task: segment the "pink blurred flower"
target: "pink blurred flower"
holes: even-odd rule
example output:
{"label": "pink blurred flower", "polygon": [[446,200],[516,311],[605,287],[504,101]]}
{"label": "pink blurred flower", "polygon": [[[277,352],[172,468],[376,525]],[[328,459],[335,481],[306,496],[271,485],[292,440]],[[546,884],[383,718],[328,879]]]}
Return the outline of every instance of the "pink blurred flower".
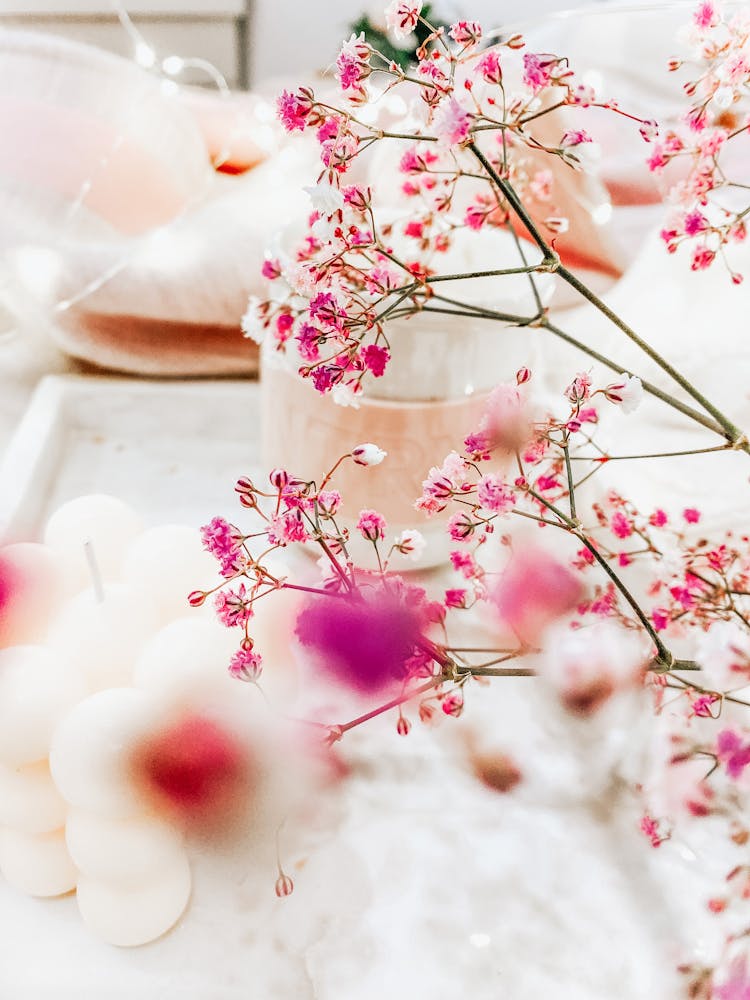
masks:
{"label": "pink blurred flower", "polygon": [[720,983],[713,986],[713,1000],[750,1000],[750,970],[748,966],[747,956],[742,955],[736,957],[731,963],[728,970],[728,976]]}
{"label": "pink blurred flower", "polygon": [[262,660],[260,654],[256,653],[252,648],[245,648],[244,646],[235,652],[230,661],[228,669],[231,676],[238,679],[249,681],[256,681],[262,672]]}
{"label": "pink blurred flower", "polygon": [[515,497],[513,492],[499,475],[492,473],[482,476],[477,485],[477,500],[483,509],[502,514],[510,512],[515,502]]}
{"label": "pink blurred flower", "polygon": [[716,742],[716,754],[718,759],[725,767],[727,775],[734,780],[740,778],[745,768],[750,762],[750,743],[744,743],[738,733],[730,729],[726,729],[718,734]]}
{"label": "pink blurred flower", "polygon": [[391,685],[405,675],[407,661],[421,637],[422,617],[417,608],[396,601],[392,596],[380,591],[362,600],[351,600],[345,597],[312,599],[298,616],[295,631],[302,645],[318,654],[321,667],[341,684],[366,693],[373,693]]}
{"label": "pink blurred flower", "polygon": [[454,98],[450,97],[443,100],[438,107],[433,118],[433,129],[440,145],[451,147],[459,146],[466,142],[470,135],[471,117]]}
{"label": "pink blurred flower", "polygon": [[584,593],[580,578],[544,550],[529,546],[516,553],[505,570],[494,592],[493,599],[501,618],[525,642],[534,644],[548,625],[576,607]]}

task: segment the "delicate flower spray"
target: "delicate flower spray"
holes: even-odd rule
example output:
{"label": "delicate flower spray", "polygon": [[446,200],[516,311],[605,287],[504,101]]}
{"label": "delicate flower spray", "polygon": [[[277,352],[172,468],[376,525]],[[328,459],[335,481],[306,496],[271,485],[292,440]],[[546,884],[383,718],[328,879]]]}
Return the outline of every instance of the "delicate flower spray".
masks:
{"label": "delicate flower spray", "polygon": [[[327,677],[365,701],[361,715],[319,726],[329,745],[377,715],[393,713],[396,734],[408,735],[414,718],[425,724],[463,714],[490,677],[538,675],[572,732],[583,732],[636,691],[636,711],[666,733],[669,751],[662,763],[649,760],[619,794],[639,803],[643,839],[658,848],[686,823],[722,817],[724,845],[750,843],[745,775],[750,761],[750,719],[737,711],[750,705],[742,690],[750,685],[750,542],[741,532],[712,540],[702,535],[700,510],[641,510],[618,490],[591,490],[611,463],[734,451],[737,464],[748,461],[748,439],[726,414],[604,303],[566,264],[564,205],[556,205],[555,172],[580,169],[589,133],[566,126],[565,111],[595,107],[633,118],[580,81],[564,56],[527,52],[519,34],[487,46],[473,20],[436,29],[422,19],[420,2],[393,0],[385,16],[394,35],[405,38],[420,23],[429,32],[407,72],[358,36],[345,43],[334,66],[343,104],[329,103],[307,87],[281,94],[277,113],[288,132],[310,132],[320,145],[321,171],[309,189],[313,208],[305,236],[292,251],[265,262],[274,295],[251,303],[243,323],[248,336],[300,357],[299,375],[321,393],[359,395],[392,364],[388,322],[422,314],[476,319],[564,340],[582,354],[581,370],[559,383],[556,399],[540,408],[528,366],[490,393],[481,420],[448,456],[436,455],[415,503],[414,527],[391,539],[376,495],[351,527],[341,525],[336,475],[343,462],[357,464],[361,475],[388,457],[377,443],[351,441],[351,449],[314,482],[279,467],[263,482],[243,478],[235,486],[240,504],[255,520],[249,533],[216,517],[203,531],[204,546],[217,557],[223,580],[218,592],[193,591],[193,606],[213,597],[220,620],[241,635],[230,673],[262,687],[267,664],[252,635],[255,608],[285,591],[298,591],[304,603],[289,626],[289,641]],[[746,208],[718,204],[719,195],[748,189],[727,180],[718,160],[728,142],[747,132],[750,18],[741,13],[726,21],[710,0],[699,7],[690,31],[701,74],[685,88],[693,102],[686,117],[689,139],[636,118],[633,126],[651,146],[649,166],[657,172],[680,156],[690,169],[676,187],[679,209],[665,238],[671,251],[681,241],[693,241],[692,268],[704,268],[744,234]],[[538,280],[549,273],[574,290],[674,385],[674,396],[553,322],[539,292]],[[599,444],[599,425],[620,409],[625,441],[629,416],[647,399],[706,434],[707,446],[651,455]],[[727,951],[711,964],[684,966],[691,997],[747,996],[750,939],[734,919],[727,924]],[[513,266],[445,274],[440,261],[458,235],[492,228],[514,235],[519,261]],[[377,190],[354,180],[360,156],[383,141],[394,144],[404,218],[380,217]],[[444,512],[450,554],[439,586],[403,574],[424,546],[418,522]],[[517,316],[471,302],[469,279],[520,280],[528,282],[537,310]],[[710,907],[720,920],[750,896],[750,856],[727,879]],[[476,767],[485,784],[505,793],[523,782],[523,770],[507,755]],[[272,556],[296,546],[318,549],[320,579],[279,570]],[[364,108],[399,88],[410,110],[403,124],[376,125]],[[453,637],[462,617],[479,614],[496,638],[495,644],[467,646]],[[678,788],[668,809],[651,791],[659,768],[660,779]],[[372,549],[371,563],[358,566],[351,554],[353,535]],[[560,124],[557,143],[537,138],[541,122],[547,136]],[[514,529],[514,523],[537,532],[533,545]],[[685,782],[685,763],[699,766],[696,779]],[[612,373],[595,377],[587,362]]]}

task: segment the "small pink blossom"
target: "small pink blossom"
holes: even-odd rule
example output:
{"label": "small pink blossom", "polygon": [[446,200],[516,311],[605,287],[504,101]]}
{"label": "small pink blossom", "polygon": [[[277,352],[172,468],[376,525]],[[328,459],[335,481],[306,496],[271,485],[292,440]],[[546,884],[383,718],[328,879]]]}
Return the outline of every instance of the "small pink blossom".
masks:
{"label": "small pink blossom", "polygon": [[378,465],[387,457],[387,453],[374,444],[370,443],[365,443],[356,447],[352,450],[351,455],[356,464],[369,467]]}
{"label": "small pink blossom", "polygon": [[453,588],[445,590],[445,603],[447,607],[458,608],[464,608],[466,604],[467,593],[466,589],[458,588]]}
{"label": "small pink blossom", "polygon": [[420,532],[414,529],[406,529],[394,540],[394,547],[402,554],[408,557],[414,561],[418,561],[421,557],[426,547],[427,543],[425,539]]}
{"label": "small pink blossom", "polygon": [[696,524],[700,521],[701,513],[697,508],[685,508],[683,511],[683,517],[687,524]]}
{"label": "small pink blossom", "polygon": [[652,611],[652,618],[656,631],[664,631],[670,623],[671,617],[668,610],[661,608],[657,608]]}
{"label": "small pink blossom", "polygon": [[560,148],[565,149],[572,148],[584,144],[593,142],[589,134],[583,130],[579,129],[568,131],[564,134],[560,142]]}
{"label": "small pink blossom", "polygon": [[487,83],[496,84],[501,84],[503,76],[502,68],[498,51],[495,49],[489,49],[481,56],[476,65],[476,70]]}
{"label": "small pink blossom", "polygon": [[241,584],[237,590],[226,588],[217,594],[214,601],[215,610],[218,618],[226,627],[244,626],[253,615],[252,606],[248,602],[248,595],[245,585]]}
{"label": "small pink blossom", "polygon": [[463,696],[458,692],[453,692],[445,697],[442,701],[441,706],[443,713],[449,716],[456,718],[462,714],[464,706]]}
{"label": "small pink blossom", "polygon": [[329,490],[319,492],[317,499],[319,511],[324,515],[330,517],[335,516],[342,499],[340,492],[336,490]]}
{"label": "small pink blossom", "polygon": [[650,840],[652,847],[657,848],[666,840],[668,839],[668,835],[661,834],[659,827],[659,822],[646,813],[642,818],[639,825],[640,829],[646,836]]}
{"label": "small pink blossom", "polygon": [[525,53],[523,57],[524,70],[523,75],[523,82],[535,93],[539,92],[549,84],[552,78],[552,70],[558,61],[555,56],[530,53]]}
{"label": "small pink blossom", "polygon": [[716,256],[715,251],[704,245],[699,245],[694,249],[691,260],[691,270],[695,271],[707,269],[713,262]]}
{"label": "small pink blossom", "polygon": [[633,532],[633,528],[631,523],[627,516],[621,511],[616,511],[612,516],[610,523],[610,529],[615,536],[621,539],[629,537]]}
{"label": "small pink blossom", "polygon": [[482,30],[481,26],[478,22],[474,21],[461,20],[453,24],[449,31],[449,35],[457,44],[466,45],[474,45],[478,44],[482,36]]}
{"label": "small pink blossom", "polygon": [[267,534],[269,542],[273,545],[284,546],[291,543],[306,541],[309,537],[299,510],[290,510],[281,514],[271,517]]}
{"label": "small pink blossom", "polygon": [[361,356],[362,360],[366,367],[374,377],[381,377],[385,372],[386,368],[391,356],[387,348],[374,344],[369,344],[362,349]]}
{"label": "small pink blossom", "polygon": [[418,23],[422,7],[422,0],[392,0],[385,12],[386,25],[397,40],[402,40],[414,31]]}
{"label": "small pink blossom", "polygon": [[303,131],[306,125],[306,120],[312,108],[313,103],[309,92],[301,91],[295,94],[285,90],[277,99],[277,110],[278,116],[286,131],[291,132],[298,130]]}
{"label": "small pink blossom", "polygon": [[242,548],[242,536],[238,529],[221,518],[217,517],[201,528],[201,536],[204,549],[219,561],[221,574],[225,577],[233,576],[246,561]]}
{"label": "small pink blossom", "polygon": [[738,733],[730,729],[725,729],[718,734],[716,742],[716,755],[720,763],[724,765],[727,775],[734,780],[739,779],[750,762],[750,743],[743,743],[742,739]]}
{"label": "small pink blossom", "polygon": [[262,671],[262,660],[260,655],[251,648],[245,648],[244,646],[235,652],[230,661],[228,669],[231,676],[237,679],[253,682],[258,679]]}
{"label": "small pink blossom", "polygon": [[496,474],[490,473],[482,477],[477,486],[477,499],[483,509],[502,514],[510,512],[515,502],[514,494],[501,477]]}
{"label": "small pink blossom", "polygon": [[605,397],[611,402],[620,405],[624,413],[631,414],[636,410],[642,401],[644,392],[641,380],[636,376],[630,376],[626,373],[623,373],[620,380],[607,386],[604,390]]}
{"label": "small pink blossom", "polygon": [[433,122],[433,129],[441,145],[449,147],[457,147],[465,143],[470,138],[471,118],[468,112],[464,110],[455,98],[451,97],[443,100],[439,105],[434,115]]}
{"label": "small pink blossom", "polygon": [[387,528],[386,522],[382,515],[376,511],[367,509],[360,512],[356,527],[365,539],[372,542],[376,542],[384,538]]}

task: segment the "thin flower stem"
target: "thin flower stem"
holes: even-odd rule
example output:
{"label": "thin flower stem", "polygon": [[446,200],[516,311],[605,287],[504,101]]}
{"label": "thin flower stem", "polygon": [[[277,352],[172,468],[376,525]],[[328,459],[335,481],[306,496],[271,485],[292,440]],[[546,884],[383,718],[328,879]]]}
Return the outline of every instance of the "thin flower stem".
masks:
{"label": "thin flower stem", "polygon": [[750,444],[745,434],[716,407],[686,378],[642,338],[566,267],[562,263],[544,238],[510,183],[500,176],[478,147],[473,143],[468,146],[497,185],[533,240],[542,252],[550,270],[554,271],[617,327],[689,395],[719,424],[722,433],[736,448],[750,454]]}
{"label": "thin flower stem", "polygon": [[570,456],[570,461],[588,461],[603,464],[612,461],[676,457],[696,455],[725,451],[733,449],[731,443],[698,449],[694,449],[669,452],[638,454],[611,456],[607,455],[599,456],[584,456],[578,455]]}
{"label": "thin flower stem", "polygon": [[567,442],[562,448],[564,456],[568,489],[570,512],[570,516],[572,520],[577,522],[577,517],[575,499],[575,488],[570,460],[569,449]]}
{"label": "thin flower stem", "polygon": [[721,427],[726,438],[740,450],[750,454],[750,445],[740,428],[731,421],[700,392],[696,387],[645,341],[570,271],[561,264],[556,273],[577,291],[616,326],[708,413],[712,416]]}
{"label": "thin flower stem", "polygon": [[344,724],[329,727],[333,730],[342,734],[388,711],[401,705],[415,697],[439,685],[444,679],[440,674],[419,686],[414,688],[376,708]]}
{"label": "thin flower stem", "polygon": [[474,667],[470,666],[459,665],[456,669],[456,676],[463,676],[467,675],[474,676],[501,677],[531,677],[536,676],[536,672],[529,668],[510,668],[483,666],[478,666]]}

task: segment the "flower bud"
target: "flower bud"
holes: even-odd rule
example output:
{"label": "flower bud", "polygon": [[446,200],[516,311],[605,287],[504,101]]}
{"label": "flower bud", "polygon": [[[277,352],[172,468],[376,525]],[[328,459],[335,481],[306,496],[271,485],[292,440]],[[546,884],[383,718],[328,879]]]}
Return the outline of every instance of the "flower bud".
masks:
{"label": "flower bud", "polygon": [[284,873],[280,873],[275,884],[275,892],[278,898],[283,898],[292,894],[294,888],[294,884],[291,877]]}
{"label": "flower bud", "polygon": [[351,455],[355,462],[363,466],[375,466],[381,463],[386,456],[388,454],[373,443],[365,443],[356,447],[352,450]]}
{"label": "flower bud", "polygon": [[288,473],[285,469],[275,468],[269,473],[269,480],[272,486],[279,490],[283,489],[289,484],[290,478]]}
{"label": "flower bud", "polygon": [[529,381],[531,377],[531,370],[527,367],[522,367],[517,371],[516,376],[516,381],[519,386]]}
{"label": "flower bud", "polygon": [[411,722],[407,718],[400,714],[397,723],[397,731],[398,735],[404,736],[408,735],[411,729]]}
{"label": "flower bud", "polygon": [[205,602],[207,595],[205,592],[198,590],[191,592],[188,596],[188,602],[191,607],[201,607]]}

